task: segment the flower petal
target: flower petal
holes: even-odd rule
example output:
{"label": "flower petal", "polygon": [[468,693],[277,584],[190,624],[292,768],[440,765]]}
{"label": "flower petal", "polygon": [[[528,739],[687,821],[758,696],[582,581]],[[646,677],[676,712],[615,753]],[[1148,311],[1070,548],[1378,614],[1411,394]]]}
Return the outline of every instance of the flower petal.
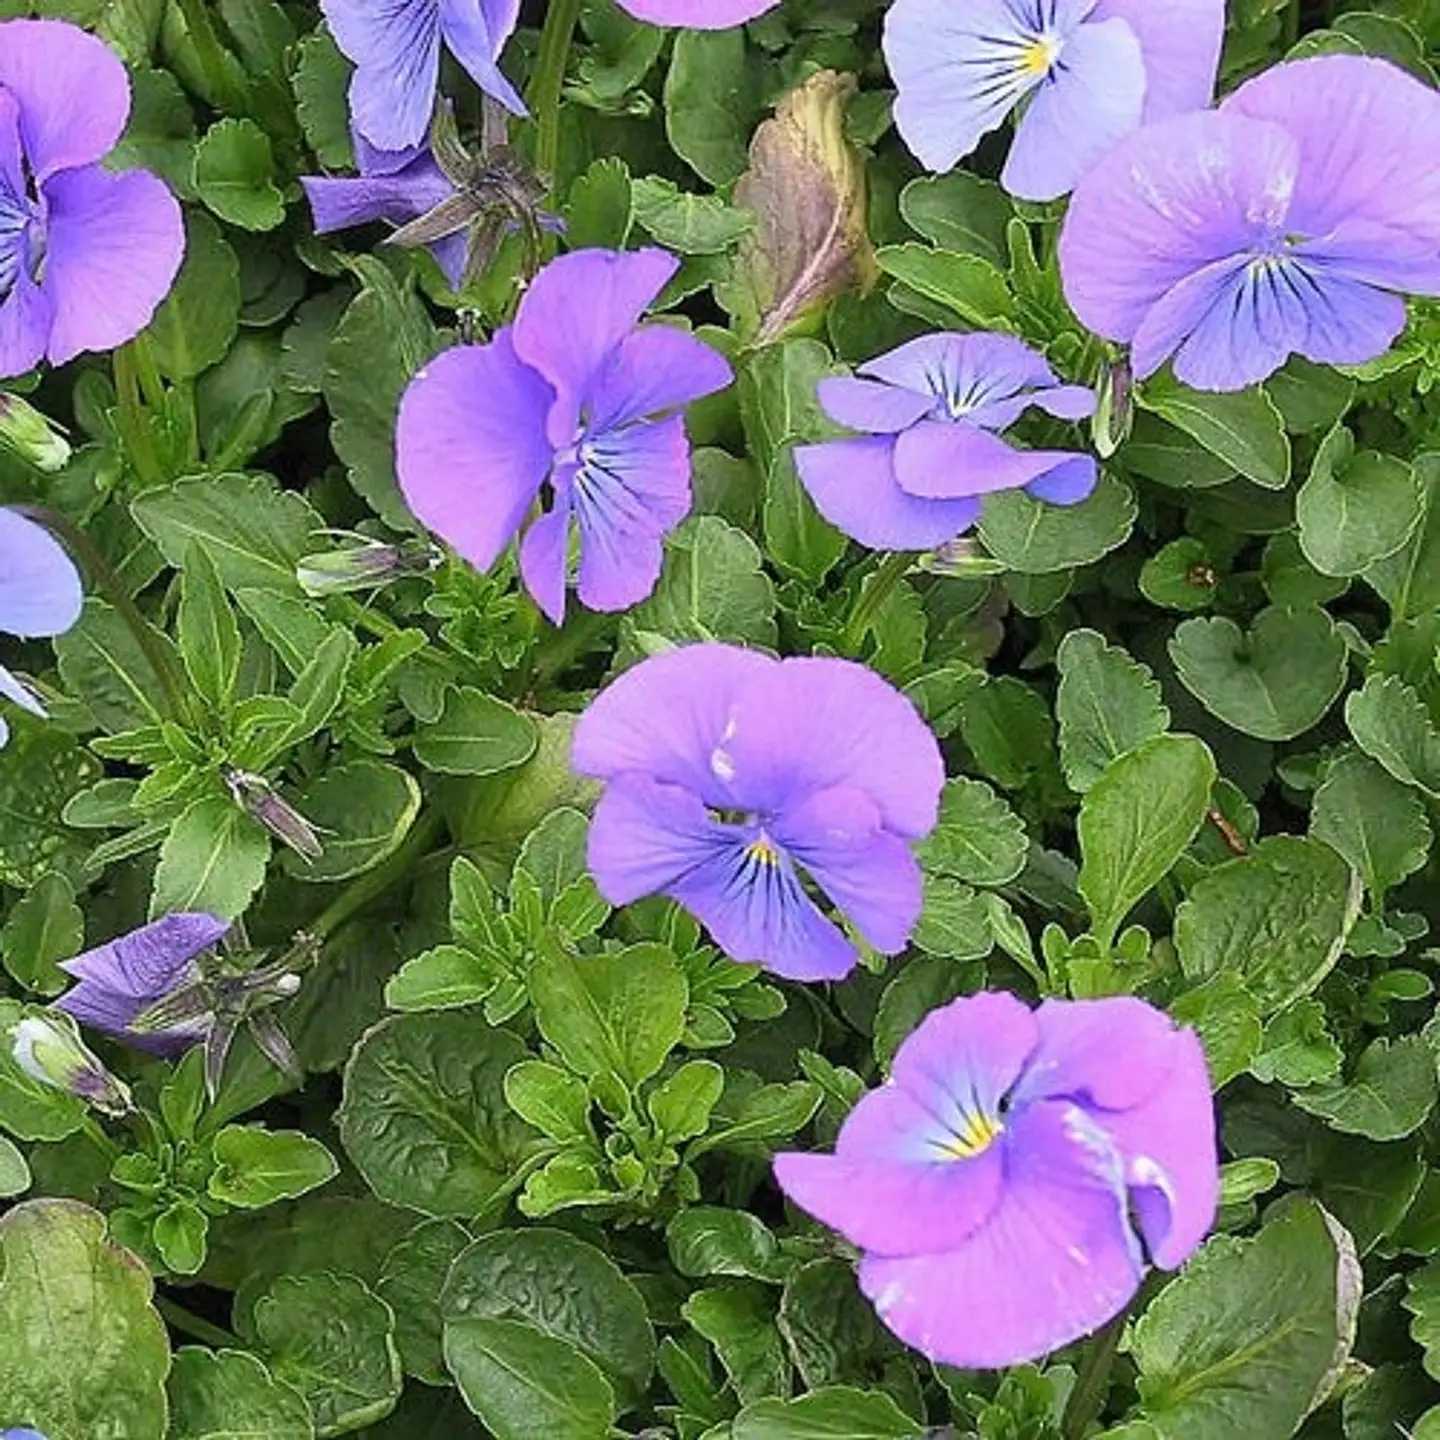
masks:
{"label": "flower petal", "polygon": [[[522,99],[498,65],[498,59],[518,15],[518,6],[512,3],[496,4],[494,0],[487,6],[479,0],[439,0],[441,30],[445,42],[480,89],[517,116],[526,116],[528,112]],[[494,23],[503,10],[509,17],[509,25],[503,31]]]}
{"label": "flower petal", "polygon": [[40,183],[58,171],[96,162],[109,153],[123,133],[130,109],[130,86],[123,63],[102,41],[71,23],[49,20],[11,20],[0,24],[0,86],[19,102],[21,132],[30,169]]}
{"label": "flower petal", "polygon": [[556,503],[551,510],[536,518],[523,534],[519,555],[521,574],[527,589],[547,618],[557,626],[564,622],[572,508],[568,494],[557,492]]}
{"label": "flower petal", "polygon": [[922,550],[941,545],[966,531],[979,518],[980,502],[971,499],[949,500],[922,499],[905,493],[896,479],[893,462],[894,442],[890,437],[880,436],[796,447],[794,457],[799,478],[821,514],[839,530],[870,548],[890,550]]}
{"label": "flower petal", "polygon": [[1001,179],[1007,191],[1024,199],[1047,201],[1068,193],[1090,167],[1140,124],[1146,90],[1146,68],[1138,38],[1124,20],[1084,24],[1066,41],[1059,62],[1035,92],[1019,125]]}
{"label": "flower petal", "polygon": [[845,377],[827,377],[817,384],[817,398],[830,419],[853,430],[876,435],[886,435],[898,433],[925,416],[935,405],[935,398],[929,394],[870,379]]}
{"label": "flower petal", "polygon": [[78,620],[84,600],[80,575],[66,551],[45,527],[13,510],[0,507],[0,632],[25,638],[51,637],[64,633]]}
{"label": "flower petal", "polygon": [[652,323],[628,334],[614,349],[597,378],[588,403],[587,428],[595,434],[674,410],[728,387],[734,378],[730,365],[717,351],[687,332],[668,325]]}
{"label": "flower petal", "polygon": [[0,379],[23,375],[33,368],[43,359],[52,319],[52,306],[48,295],[35,284],[23,265],[16,276],[13,288],[0,305]]}
{"label": "flower petal", "polygon": [[440,9],[438,0],[321,0],[321,7],[339,48],[357,67],[350,84],[350,109],[353,123],[372,144],[383,150],[399,150],[422,143],[431,125],[439,76],[440,42]]}
{"label": "flower petal", "polygon": [[1087,499],[1097,486],[1099,479],[1099,467],[1094,457],[1066,452],[1031,452],[1047,454],[1054,465],[1026,484],[1025,489],[1032,497],[1054,505],[1068,506],[1077,504]]}
{"label": "flower petal", "polygon": [[419,371],[402,398],[397,425],[397,466],[401,488],[414,515],[479,569],[488,569],[518,530],[552,465],[553,453],[545,435],[545,419],[554,396],[549,384],[516,357],[509,330],[503,330],[486,346],[460,346],[441,354]]}
{"label": "flower petal", "polygon": [[358,177],[302,177],[300,182],[310,203],[316,232],[323,234],[379,220],[400,224],[416,219],[456,193],[433,160],[427,155],[396,172]]}
{"label": "flower petal", "polygon": [[713,858],[727,844],[727,837],[710,817],[703,802],[690,790],[631,772],[610,782],[596,807],[588,835],[587,864],[603,896],[614,905],[628,905],[643,897],[669,891],[684,875]]}
{"label": "flower petal", "polygon": [[21,708],[32,714],[43,718],[48,714],[41,701],[30,691],[26,685],[4,666],[0,664],[0,696],[10,700]]}
{"label": "flower petal", "polygon": [[988,431],[963,423],[923,421],[897,437],[893,461],[896,478],[905,493],[931,500],[953,500],[1023,487],[1054,466],[1051,452],[1018,450]]}
{"label": "flower petal", "polygon": [[621,8],[634,17],[656,26],[679,27],[704,30],[726,29],[749,21],[774,8],[781,0],[617,0]]}
{"label": "flower petal", "polygon": [[965,1368],[999,1369],[1040,1357],[1091,1332],[1120,1312],[1137,1291],[1144,1270],[1126,1218],[1124,1187],[1117,1155],[1077,1107],[1049,1102],[1016,1114],[1004,1143],[1007,1163],[1004,1196],[987,1222],[955,1250],[908,1258],[865,1257],[859,1282],[883,1321],[905,1342],[935,1361]]}
{"label": "flower petal", "polygon": [[1149,123],[1175,115],[1204,110],[1211,104],[1218,70],[1226,20],[1224,0],[1100,0],[1090,17],[1093,22],[1121,18],[1138,38],[1143,56],[1145,77],[1144,122]]}
{"label": "flower petal", "polygon": [[214,944],[231,929],[230,922],[205,912],[175,912],[61,963],[60,968],[73,977],[96,984],[116,993],[151,1002],[168,993],[185,975],[196,955]]}
{"label": "flower petal", "polygon": [[185,239],[180,207],[161,180],[142,169],[113,175],[94,166],[54,174],[42,187],[49,205],[48,246],[42,286],[54,309],[46,353],[53,364],[65,363],[82,351],[105,351],[128,341],[144,328],[168,293],[184,257]]}

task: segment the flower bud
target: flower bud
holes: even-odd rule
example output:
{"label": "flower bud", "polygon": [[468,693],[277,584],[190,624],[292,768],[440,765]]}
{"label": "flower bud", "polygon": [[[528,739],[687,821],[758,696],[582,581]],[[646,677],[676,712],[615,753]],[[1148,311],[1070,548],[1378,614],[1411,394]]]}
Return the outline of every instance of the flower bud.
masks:
{"label": "flower bud", "polygon": [[1097,386],[1097,407],[1091,422],[1092,441],[1100,459],[1108,459],[1115,454],[1130,436],[1134,424],[1133,376],[1128,360],[1106,362],[1102,367]]}
{"label": "flower bud", "polygon": [[37,469],[47,474],[56,472],[67,464],[71,455],[71,447],[49,420],[26,401],[10,393],[0,393],[0,441]]}
{"label": "flower bud", "polygon": [[323,854],[323,846],[316,831],[309,821],[280,796],[265,777],[235,768],[224,771],[224,779],[235,802],[276,838],[303,859],[313,862]]}
{"label": "flower bud", "polygon": [[374,588],[408,576],[425,573],[435,568],[443,558],[438,548],[424,541],[384,542],[366,539],[357,545],[305,555],[296,564],[297,581],[308,595],[316,597]]}
{"label": "flower bud", "polygon": [[133,1109],[129,1091],[82,1042],[72,1020],[57,1012],[48,1011],[23,1018],[10,1029],[14,1061],[29,1076],[42,1084],[77,1096],[107,1115],[123,1116]]}

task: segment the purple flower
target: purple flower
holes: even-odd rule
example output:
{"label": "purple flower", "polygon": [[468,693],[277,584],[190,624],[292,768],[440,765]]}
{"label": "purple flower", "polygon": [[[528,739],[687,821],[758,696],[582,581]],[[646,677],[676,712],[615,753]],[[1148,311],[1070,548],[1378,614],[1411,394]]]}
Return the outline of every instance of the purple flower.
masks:
{"label": "purple flower", "polygon": [[698,339],[673,326],[636,322],[679,266],[674,257],[654,248],[627,253],[583,249],[557,259],[537,276],[519,306],[516,321],[484,346],[460,346],[443,353],[417,374],[401,402],[397,433],[397,466],[402,489],[415,516],[478,568],[487,569],[521,529],[548,479],[553,505],[527,528],[520,549],[521,575],[542,610],[557,624],[563,619],[571,521],[581,536],[578,585],[581,602],[595,610],[623,610],[650,594],[662,569],[663,537],[683,520],[691,506],[689,445],[681,415],[655,418],[730,384],[728,362]]}
{"label": "purple flower", "polygon": [[[62,547],[42,526],[11,509],[0,508],[0,632],[27,639],[56,636],[71,628],[81,613],[83,595],[79,573]],[[44,716],[44,708],[30,690],[5,667],[0,664],[0,694],[34,714]],[[0,747],[8,740],[8,728],[0,717]]]}
{"label": "purple flower", "polygon": [[709,30],[721,30],[745,23],[776,7],[781,0],[617,0],[620,8],[636,18],[657,26],[678,27]]}
{"label": "purple flower", "polygon": [[738,647],[702,643],[645,660],[603,690],[580,720],[573,737],[573,768],[607,782],[590,828],[588,862],[603,895],[618,906],[658,892],[675,898],[705,924],[719,947],[739,962],[758,962],[788,979],[842,979],[858,961],[855,947],[807,894],[802,870],[875,950],[901,952],[921,911],[922,875],[909,845],[934,827],[944,775],[937,742],[909,701],[876,674],[850,661],[828,658],[777,659]]}
{"label": "purple flower", "polygon": [[820,403],[833,420],[867,436],[798,447],[795,456],[799,476],[821,513],[842,531],[872,548],[904,550],[938,547],[969,528],[980,515],[985,493],[1020,487],[1053,504],[1074,504],[1091,494],[1099,474],[1093,457],[1068,451],[1017,450],[998,435],[1032,405],[1067,421],[1083,418],[1095,411],[1095,395],[1085,387],[1061,384],[1042,357],[1015,338],[998,334],[941,333],[921,337],[859,367],[858,378],[823,379],[818,388]]}
{"label": "purple flower", "polygon": [[1175,376],[1200,390],[1235,390],[1263,380],[1296,352],[1320,363],[1359,364],[1383,354],[1407,322],[1401,293],[1440,295],[1440,95],[1385,61],[1335,55],[1280,65],[1239,88],[1217,112],[1181,117],[1141,131],[1121,143],[1077,188],[1060,241],[1060,262],[1066,295],[1080,320],[1101,335],[1130,343],[1136,377],[1153,374],[1173,355]]}
{"label": "purple flower", "polygon": [[195,959],[229,931],[230,923],[209,913],[173,913],[62,963],[60,968],[80,981],[53,1005],[84,1023],[142,1049],[163,1055],[178,1054],[207,1036],[211,1020],[204,1014],[188,1015],[158,1029],[136,1028],[138,1018],[198,983],[201,975]]}
{"label": "purple flower", "polygon": [[107,350],[128,341],[147,324],[177,273],[185,247],[180,209],[161,181],[141,169],[116,175],[98,165],[120,138],[130,109],[129,83],[123,64],[102,42],[67,22],[13,19],[0,24],[0,377],[23,374],[45,358],[58,365],[87,350]]}
{"label": "purple flower", "polygon": [[1225,23],[1225,0],[913,0],[896,0],[885,20],[884,51],[898,91],[894,114],[902,137],[927,169],[948,171],[1028,97],[1001,180],[1009,192],[1031,200],[1049,200],[1066,193],[1116,142],[1146,122],[1207,107],[1213,93]]}
{"label": "purple flower", "polygon": [[38,1430],[23,1428],[9,1428],[0,1435],[0,1440],[47,1440]]}
{"label": "purple flower", "polygon": [[321,7],[339,48],[356,66],[349,94],[352,121],[368,141],[383,150],[399,152],[422,143],[432,119],[438,88],[442,40],[482,91],[519,116],[526,113],[523,101],[497,65],[498,58],[518,19],[521,0],[322,0]]}
{"label": "purple flower", "polygon": [[1164,1013],[1130,997],[1084,1002],[1047,1001],[1035,1012],[1007,993],[965,997],[931,1013],[899,1049],[887,1084],[863,1097],[841,1129],[834,1155],[781,1154],[774,1165],[785,1194],[861,1249],[860,1284],[884,1321],[901,1339],[935,1361],[965,1368],[1000,1368],[1041,1356],[1086,1334],[1121,1312],[1143,1279],[1146,1257],[1163,1269],[1175,1269],[1194,1251],[1212,1223],[1219,1193],[1212,1099],[1202,1049],[1193,1031],[1175,1029]]}

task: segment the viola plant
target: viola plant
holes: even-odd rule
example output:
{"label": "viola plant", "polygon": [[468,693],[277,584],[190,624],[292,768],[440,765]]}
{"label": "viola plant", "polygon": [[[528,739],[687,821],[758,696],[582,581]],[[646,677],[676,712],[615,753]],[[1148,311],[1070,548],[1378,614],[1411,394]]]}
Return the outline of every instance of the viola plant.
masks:
{"label": "viola plant", "polygon": [[1440,916],[1440,15],[1423,0],[1060,0],[177,0],[171,5],[10,6],[0,38],[0,1440],[395,1437],[513,1440],[1291,1440],[1440,1440],[1440,1051],[1434,927]]}

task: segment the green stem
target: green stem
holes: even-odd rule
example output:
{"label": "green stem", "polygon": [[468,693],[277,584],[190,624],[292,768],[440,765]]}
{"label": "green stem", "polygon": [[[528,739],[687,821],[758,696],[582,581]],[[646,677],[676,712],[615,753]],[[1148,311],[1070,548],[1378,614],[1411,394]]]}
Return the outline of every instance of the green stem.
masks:
{"label": "green stem", "polygon": [[181,1333],[218,1349],[246,1349],[243,1341],[233,1333],[206,1320],[166,1297],[156,1294],[155,1305],[163,1319],[173,1328]]}
{"label": "green stem", "polygon": [[143,486],[149,488],[162,484],[169,478],[158,454],[141,397],[139,371],[134,354],[128,345],[116,350],[111,358],[117,397],[116,423],[127,453]]}
{"label": "green stem", "polygon": [[428,810],[418,821],[398,850],[384,863],[352,882],[304,929],[317,940],[325,940],[342,925],[406,875],[443,832],[443,821],[437,813]]}
{"label": "green stem", "polygon": [[1296,44],[1299,37],[1301,18],[1301,12],[1303,0],[1289,0],[1283,19],[1283,32],[1282,39],[1283,47],[1287,51]]}
{"label": "green stem", "polygon": [[536,66],[527,99],[537,121],[535,167],[553,188],[559,157],[560,121],[560,103],[573,35],[582,6],[582,0],[550,0],[542,32]]}
{"label": "green stem", "polygon": [[81,1122],[81,1131],[111,1164],[122,1155],[122,1149],[100,1126],[93,1116],[86,1115]]}
{"label": "green stem", "polygon": [[1129,1311],[1129,1306],[1088,1339],[1082,1358],[1079,1373],[1063,1414],[1061,1425],[1062,1440],[1082,1440],[1088,1430],[1102,1415],[1109,1390],[1111,1370]]}
{"label": "green stem", "polygon": [[131,632],[161,687],[170,718],[183,719],[189,715],[188,696],[164,651],[158,643],[157,636],[97,546],[64,516],[48,507],[23,505],[14,507],[54,533],[78,559],[92,581],[103,593]]}
{"label": "green stem", "polygon": [[879,566],[864,581],[845,628],[842,647],[847,655],[857,655],[869,628],[889,594],[911,567],[912,557],[908,552],[890,553]]}

